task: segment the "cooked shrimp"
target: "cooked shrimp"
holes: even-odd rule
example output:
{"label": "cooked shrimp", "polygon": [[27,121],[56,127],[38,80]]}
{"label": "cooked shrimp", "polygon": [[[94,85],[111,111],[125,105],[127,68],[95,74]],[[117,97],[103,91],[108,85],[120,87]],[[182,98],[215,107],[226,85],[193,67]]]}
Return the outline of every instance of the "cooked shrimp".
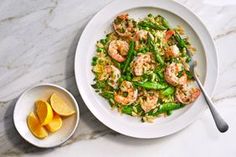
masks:
{"label": "cooked shrimp", "polygon": [[175,32],[174,30],[168,30],[169,31],[166,31],[165,39],[164,39],[166,43],[172,36],[173,34],[174,36]]}
{"label": "cooked shrimp", "polygon": [[136,24],[137,23],[133,20],[128,18],[128,14],[126,13],[127,14],[122,14],[118,16],[117,17],[114,21],[113,23],[113,27],[116,33],[121,36],[124,37],[132,37],[134,32],[135,32]]}
{"label": "cooked shrimp", "polygon": [[[138,93],[137,89],[134,88],[131,82],[127,81],[123,81],[120,86],[120,90],[117,94],[117,92],[114,93],[114,100],[119,103],[123,105],[127,105],[131,104],[136,101],[138,94]],[[124,94],[127,94],[127,96],[124,96]]]}
{"label": "cooked shrimp", "polygon": [[131,67],[133,74],[137,76],[141,76],[142,75],[148,71],[153,70],[155,67],[155,61],[152,53],[150,52],[148,52],[144,54],[140,53],[137,56],[131,63]]}
{"label": "cooked shrimp", "polygon": [[107,65],[105,68],[108,75],[108,83],[111,87],[116,88],[117,86],[117,82],[121,75],[121,73],[119,69],[112,65]]}
{"label": "cooked shrimp", "polygon": [[115,40],[111,41],[108,48],[108,52],[109,56],[116,60],[116,61],[120,62],[124,62],[126,58],[126,56],[128,52],[129,48],[129,44],[125,41],[121,40]]}
{"label": "cooked shrimp", "polygon": [[184,104],[189,104],[193,102],[197,99],[200,94],[201,93],[199,88],[195,87],[194,83],[192,82],[194,81],[188,81],[187,83],[182,86],[177,87],[176,90],[176,94],[175,92],[176,99],[180,102]]}
{"label": "cooked shrimp", "polygon": [[179,48],[178,49],[177,45],[171,45],[173,46],[169,46],[165,52],[166,57],[178,57],[180,53]]}
{"label": "cooked shrimp", "polygon": [[145,92],[143,96],[139,98],[140,104],[142,109],[146,112],[148,112],[153,109],[157,106],[157,103],[159,95],[156,91],[147,91],[149,92]]}
{"label": "cooked shrimp", "polygon": [[180,72],[184,69],[182,64],[172,63],[166,67],[164,74],[165,80],[170,84],[174,86],[181,85],[185,84],[187,81],[187,76],[184,72],[182,75],[183,76],[178,77],[179,72]]}

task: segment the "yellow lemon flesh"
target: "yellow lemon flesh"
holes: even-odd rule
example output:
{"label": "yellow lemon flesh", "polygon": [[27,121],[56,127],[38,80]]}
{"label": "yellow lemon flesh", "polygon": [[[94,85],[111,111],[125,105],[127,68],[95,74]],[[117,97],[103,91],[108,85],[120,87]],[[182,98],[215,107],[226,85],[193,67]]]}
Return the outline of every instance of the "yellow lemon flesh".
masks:
{"label": "yellow lemon flesh", "polygon": [[64,100],[54,93],[54,94],[51,95],[50,100],[51,105],[53,110],[58,114],[62,116],[69,116],[75,113],[75,111],[71,106],[64,102]]}
{"label": "yellow lemon flesh", "polygon": [[39,118],[41,125],[45,125],[52,121],[53,117],[53,111],[49,103],[45,102],[47,101],[38,100],[37,102],[36,100],[36,112]]}
{"label": "yellow lemon flesh", "polygon": [[52,121],[50,122],[46,125],[44,126],[46,127],[48,131],[53,132],[55,132],[61,128],[62,124],[62,119],[58,114],[54,113],[54,115]]}
{"label": "yellow lemon flesh", "polygon": [[43,126],[40,125],[40,122],[38,118],[34,113],[35,112],[31,112],[28,116],[27,118],[27,122],[29,129],[33,135],[37,137],[38,138],[42,139],[48,136],[48,134],[46,130]]}

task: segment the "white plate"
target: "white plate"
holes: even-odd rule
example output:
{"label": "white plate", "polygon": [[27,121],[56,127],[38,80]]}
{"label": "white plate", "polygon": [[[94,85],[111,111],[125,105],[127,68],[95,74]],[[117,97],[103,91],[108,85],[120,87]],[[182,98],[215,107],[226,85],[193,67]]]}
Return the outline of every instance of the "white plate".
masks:
{"label": "white plate", "polygon": [[[78,105],[72,94],[70,93],[65,89],[59,86],[51,84],[41,84],[36,86],[35,86],[27,90],[21,95],[16,103],[14,110],[13,117],[14,124],[16,128],[19,133],[25,140],[34,145],[41,148],[49,148],[58,146],[63,143],[71,137],[75,131],[77,127],[79,120],[79,110]],[[63,118],[63,121],[62,126],[57,132],[53,133],[49,133],[49,136],[44,139],[39,139],[34,136],[30,131],[27,125],[27,118],[28,114],[32,111],[34,111],[35,105],[35,101],[40,99],[43,100],[47,101],[50,96],[52,93],[56,93],[58,95],[63,98],[66,103],[74,107],[76,113],[71,116]]]}
{"label": "white plate", "polygon": [[128,12],[131,17],[137,19],[145,16],[149,13],[160,14],[166,18],[170,22],[171,26],[182,25],[186,31],[186,33],[190,38],[191,43],[197,48],[197,52],[194,58],[198,63],[197,69],[201,79],[204,83],[204,86],[210,96],[212,94],[217,80],[218,69],[217,56],[213,41],[208,31],[199,19],[191,12],[183,6],[173,1],[165,0],[119,0],[111,3],[96,14],[84,29],[77,47],[75,59],[75,75],[78,88],[83,99],[90,111],[105,125],[118,132],[125,135],[140,138],[156,138],[172,134],[184,128],[196,119],[197,117],[206,107],[204,100],[202,96],[193,104],[188,106],[183,109],[174,112],[174,114],[166,118],[157,119],[154,123],[144,123],[140,122],[140,119],[124,115],[120,115],[117,111],[112,111],[107,102],[97,94],[91,86],[94,76],[91,70],[91,61],[96,52],[95,47],[96,41],[104,37],[106,33],[110,32],[112,28],[111,23],[117,15],[123,12]]}

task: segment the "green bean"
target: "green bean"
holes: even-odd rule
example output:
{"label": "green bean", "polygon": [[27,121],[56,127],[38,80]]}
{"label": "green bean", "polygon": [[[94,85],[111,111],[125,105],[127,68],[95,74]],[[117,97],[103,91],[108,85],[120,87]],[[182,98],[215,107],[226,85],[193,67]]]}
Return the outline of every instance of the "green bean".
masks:
{"label": "green bean", "polygon": [[146,89],[152,89],[157,90],[164,89],[168,87],[168,85],[164,83],[150,82],[146,81],[148,82],[134,82],[133,81],[134,85],[142,87]]}
{"label": "green bean", "polygon": [[134,54],[134,41],[132,41],[131,40],[130,45],[127,58],[124,63],[123,72],[123,73],[127,71],[126,70],[130,63]]}
{"label": "green bean", "polygon": [[173,87],[169,87],[164,90],[160,92],[162,93],[161,94],[165,96],[167,96],[172,95],[175,91],[175,89]]}

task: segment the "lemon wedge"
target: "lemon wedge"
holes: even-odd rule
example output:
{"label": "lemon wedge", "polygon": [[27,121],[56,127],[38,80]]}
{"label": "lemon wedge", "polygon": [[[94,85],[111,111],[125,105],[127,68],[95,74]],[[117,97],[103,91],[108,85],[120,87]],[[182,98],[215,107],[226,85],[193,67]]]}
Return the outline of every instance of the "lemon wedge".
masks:
{"label": "lemon wedge", "polygon": [[36,112],[39,118],[41,125],[45,125],[52,121],[53,117],[53,111],[50,105],[50,104],[45,101],[41,100],[37,100],[39,101],[36,101]]}
{"label": "lemon wedge", "polygon": [[53,110],[58,114],[62,116],[69,116],[75,113],[75,111],[71,106],[66,103],[65,102],[63,99],[54,93],[53,93],[50,98],[50,103],[51,105]]}
{"label": "lemon wedge", "polygon": [[51,132],[55,132],[59,130],[62,126],[62,119],[58,114],[54,113],[54,115],[52,121],[50,122],[46,125],[45,126],[47,130]]}
{"label": "lemon wedge", "polygon": [[40,122],[38,118],[35,114],[36,113],[32,112],[28,115],[27,120],[27,122],[29,129],[33,135],[37,137],[38,138],[42,139],[48,136],[48,134],[46,130],[43,126],[40,125]]}

